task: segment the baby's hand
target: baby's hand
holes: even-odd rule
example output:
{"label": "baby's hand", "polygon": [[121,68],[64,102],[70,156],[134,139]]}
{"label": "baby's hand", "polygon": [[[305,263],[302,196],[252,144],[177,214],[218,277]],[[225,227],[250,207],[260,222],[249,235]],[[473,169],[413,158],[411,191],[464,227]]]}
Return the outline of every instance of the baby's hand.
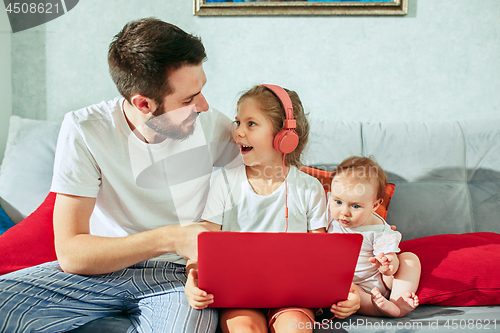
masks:
{"label": "baby's hand", "polygon": [[202,290],[198,288],[198,271],[195,269],[191,269],[188,274],[187,283],[186,281],[185,291],[188,301],[189,305],[194,309],[200,310],[206,308],[209,304],[213,303],[213,295],[209,294]]}
{"label": "baby's hand", "polygon": [[395,272],[394,267],[391,263],[393,259],[392,258],[388,258],[384,253],[381,253],[377,255],[377,256],[369,258],[369,260],[372,264],[375,267],[383,274],[388,276],[392,276]]}

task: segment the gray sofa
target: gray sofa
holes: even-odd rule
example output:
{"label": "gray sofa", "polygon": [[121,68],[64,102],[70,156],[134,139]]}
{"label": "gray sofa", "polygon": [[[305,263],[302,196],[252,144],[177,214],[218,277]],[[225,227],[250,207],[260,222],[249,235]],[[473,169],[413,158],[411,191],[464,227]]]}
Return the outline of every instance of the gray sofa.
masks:
{"label": "gray sofa", "polygon": [[[432,235],[459,234],[457,242],[473,233],[484,232],[500,233],[500,119],[493,119],[441,122],[417,122],[369,123],[311,119],[312,137],[306,163],[330,170],[348,156],[355,155],[374,156],[396,186],[389,208],[387,222],[396,225],[404,240],[429,240],[429,244],[433,244]],[[453,331],[482,332],[486,330],[500,331],[500,305],[476,306],[449,306],[424,304],[402,319],[377,318],[354,315],[344,320],[330,323],[321,328],[316,328],[314,332],[426,332]],[[436,261],[440,261],[435,268],[429,266],[431,259],[421,257],[423,274],[435,275],[439,273],[439,265],[453,257],[453,253],[446,253],[446,246],[434,244],[441,252],[436,254]],[[485,273],[493,280],[491,292],[500,295],[500,275],[494,265],[485,268]],[[457,262],[457,266],[463,265],[465,276],[469,262]],[[499,256],[495,253],[484,250],[485,256]],[[422,276],[421,280],[433,282],[431,276]],[[325,313],[318,321],[330,318],[330,313]],[[446,297],[450,298],[442,303],[454,303],[453,296]],[[465,289],[472,287],[470,283],[459,287]],[[468,249],[463,249],[461,254],[467,254]],[[456,276],[456,281],[461,281],[462,276]],[[455,281],[445,281],[451,285]],[[435,237],[437,243],[442,239]]]}
{"label": "gray sofa", "polygon": [[[397,186],[390,204],[387,219],[390,224],[395,224],[405,240],[434,240],[433,235],[457,234],[463,237],[481,232],[500,234],[500,119],[473,120],[445,122],[418,122],[366,123],[353,121],[349,122],[311,118],[311,142],[305,154],[305,164],[330,170],[342,160],[351,155],[372,155],[388,173],[390,181]],[[453,292],[448,295],[434,297],[440,288],[431,284],[444,263],[449,262],[454,255],[441,246],[439,255],[434,258],[421,258],[426,288],[418,291],[435,295],[424,299],[431,304],[423,304],[404,318],[394,319],[367,317],[355,315],[343,320],[335,320],[322,327],[316,327],[314,332],[432,332],[461,330],[466,331],[500,331],[500,308],[499,304],[500,284],[495,265],[483,264],[483,260],[497,257],[498,244],[490,244],[488,248],[472,247],[470,251],[477,249],[487,254],[471,262],[457,262],[457,268],[463,267],[464,279],[471,264],[480,264],[485,270],[476,280],[487,275],[492,286],[487,295],[478,301],[488,305],[478,306],[454,306]],[[48,193],[51,180],[53,157],[59,124],[25,119],[13,116],[11,120],[7,148],[0,172],[0,204],[16,223],[35,210]],[[123,332],[130,322],[124,317],[118,317],[87,324],[78,332],[95,332],[103,329]],[[468,298],[461,291],[481,294],[457,273],[455,277],[444,282],[451,285],[456,281],[462,289],[454,293],[462,296],[462,302]],[[317,321],[324,321],[332,316],[326,311]],[[429,268],[428,260],[440,261]],[[322,283],[328,283],[327,276]]]}

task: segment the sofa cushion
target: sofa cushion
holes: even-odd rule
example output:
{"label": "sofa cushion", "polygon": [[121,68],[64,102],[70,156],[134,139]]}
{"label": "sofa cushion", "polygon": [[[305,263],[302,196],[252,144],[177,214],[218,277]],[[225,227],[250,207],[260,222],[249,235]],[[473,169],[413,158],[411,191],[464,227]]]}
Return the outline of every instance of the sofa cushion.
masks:
{"label": "sofa cushion", "polygon": [[54,193],[49,193],[41,205],[32,214],[0,236],[0,266],[0,274],[5,274],[17,270],[50,261],[57,260],[54,247],[53,216],[53,210],[56,194]]}
{"label": "sofa cushion", "polygon": [[395,184],[389,183],[386,186],[384,193],[383,198],[382,204],[377,208],[376,213],[384,219],[386,219],[388,214],[390,204],[395,191]]}
{"label": "sofa cushion", "polygon": [[30,214],[42,203],[49,192],[52,178],[55,149],[60,125],[52,122],[27,119],[11,115],[6,148],[0,171],[0,196],[3,200],[1,205],[16,224]]}
{"label": "sofa cushion", "polygon": [[471,233],[456,235],[451,234],[431,236],[405,241],[400,244],[401,251],[407,251],[415,253],[420,258],[422,269],[421,278],[417,293],[421,304],[429,304],[453,306],[463,306],[496,305],[500,304],[500,265],[500,234],[484,232],[480,233]]}

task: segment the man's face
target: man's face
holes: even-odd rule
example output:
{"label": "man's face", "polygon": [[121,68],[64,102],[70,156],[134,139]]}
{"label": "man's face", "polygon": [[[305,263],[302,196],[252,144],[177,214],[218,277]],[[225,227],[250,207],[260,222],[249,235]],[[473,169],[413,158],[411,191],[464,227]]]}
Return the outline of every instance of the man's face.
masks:
{"label": "man's face", "polygon": [[194,132],[196,119],[199,113],[209,110],[209,106],[201,91],[206,82],[206,78],[202,64],[198,65],[186,65],[174,71],[170,74],[170,84],[173,89],[173,93],[166,96],[162,102],[151,115],[151,117],[145,124],[160,136],[154,141],[162,141],[166,138],[170,138],[179,140],[183,140],[187,138]]}

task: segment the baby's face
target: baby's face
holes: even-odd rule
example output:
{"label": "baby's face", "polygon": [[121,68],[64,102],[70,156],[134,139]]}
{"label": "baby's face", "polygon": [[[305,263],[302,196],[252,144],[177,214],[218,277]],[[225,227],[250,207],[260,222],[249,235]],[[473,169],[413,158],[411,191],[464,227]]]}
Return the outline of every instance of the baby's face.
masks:
{"label": "baby's face", "polygon": [[374,211],[378,208],[380,201],[376,199],[376,189],[374,185],[367,181],[357,179],[344,173],[340,173],[333,178],[329,206],[331,216],[344,227],[351,228],[365,225]]}

